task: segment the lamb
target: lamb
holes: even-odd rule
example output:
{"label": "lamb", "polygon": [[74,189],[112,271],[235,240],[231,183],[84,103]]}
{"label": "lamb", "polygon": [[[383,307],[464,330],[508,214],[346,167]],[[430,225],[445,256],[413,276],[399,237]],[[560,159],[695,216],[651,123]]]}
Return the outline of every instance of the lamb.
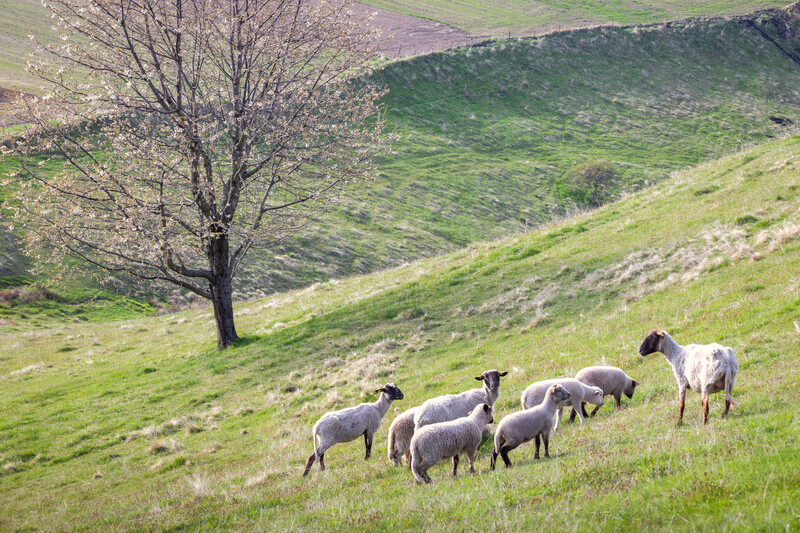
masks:
{"label": "lamb", "polygon": [[457,394],[449,394],[429,399],[420,406],[414,417],[415,430],[430,424],[450,421],[467,416],[476,406],[486,403],[492,408],[499,395],[500,377],[505,376],[509,372],[500,372],[496,370],[487,370],[474,379],[484,382],[482,388],[473,389]]}
{"label": "lamb", "polygon": [[584,421],[582,402],[587,402],[599,406],[604,405],[604,393],[600,387],[587,385],[574,378],[564,378],[562,379],[553,379],[535,382],[528,386],[521,395],[522,408],[527,409],[541,404],[547,392],[552,385],[559,384],[570,393],[570,399],[558,405],[555,425],[553,431],[557,430],[561,420],[564,407],[571,403],[580,417],[581,425]]}
{"label": "lamb", "polygon": [[475,407],[468,416],[445,422],[429,424],[416,430],[411,442],[411,467],[412,473],[417,483],[432,483],[427,471],[443,458],[452,457],[452,476],[456,478],[460,452],[466,453],[469,460],[469,472],[474,474],[474,458],[481,441],[483,428],[493,422],[492,408],[487,402]]}
{"label": "lamb", "polygon": [[686,388],[701,393],[702,407],[702,425],[707,423],[709,408],[709,395],[724,390],[726,399],[722,418],[726,417],[730,409],[737,407],[732,397],[732,392],[739,369],[737,360],[734,356],[732,348],[715,343],[704,345],[691,344],[682,346],[675,342],[667,332],[662,330],[653,330],[646,336],[639,349],[640,355],[644,356],[656,352],[661,352],[672,367],[678,386],[680,404],[679,409],[678,425],[682,424],[685,402]]}
{"label": "lamb", "polygon": [[393,462],[395,466],[399,465],[402,457],[404,456],[409,467],[411,466],[411,454],[410,443],[414,433],[414,416],[420,407],[413,407],[400,414],[395,418],[390,426],[389,431],[387,450],[388,454],[388,459]]}
{"label": "lamb", "polygon": [[548,389],[542,402],[537,406],[510,414],[503,418],[498,425],[495,435],[491,461],[491,469],[495,470],[497,455],[501,455],[506,467],[511,467],[511,462],[507,453],[520,445],[535,438],[535,459],[539,459],[540,437],[544,441],[545,457],[549,457],[549,439],[550,431],[553,426],[553,417],[560,404],[570,400],[571,393],[559,384],[552,384]]}
{"label": "lamb", "polygon": [[[615,397],[617,409],[621,408],[621,398],[623,394],[630,399],[633,395],[636,387],[639,383],[631,377],[627,376],[623,370],[617,367],[609,366],[593,366],[582,369],[576,374],[575,379],[587,385],[592,386],[600,387],[603,391],[604,396],[611,395]],[[592,412],[590,416],[594,416],[603,404],[598,404]],[[570,421],[574,421],[575,416],[577,411],[574,408],[570,416]],[[582,404],[581,413],[584,417],[588,416]]]}
{"label": "lamb", "polygon": [[318,459],[321,470],[325,470],[324,459],[324,452],[336,443],[352,441],[363,434],[366,448],[365,460],[370,459],[373,437],[393,400],[402,400],[404,396],[400,389],[393,383],[387,383],[381,388],[376,390],[380,395],[379,399],[372,403],[363,403],[355,407],[325,413],[314,425],[312,431],[312,439],[315,449],[308,459],[303,476],[308,474],[315,460]]}

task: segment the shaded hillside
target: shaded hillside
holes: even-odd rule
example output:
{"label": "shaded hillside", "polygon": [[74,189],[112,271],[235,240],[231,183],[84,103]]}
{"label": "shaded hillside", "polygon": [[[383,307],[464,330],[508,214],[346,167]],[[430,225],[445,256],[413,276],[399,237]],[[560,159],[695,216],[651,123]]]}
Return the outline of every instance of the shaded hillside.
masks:
{"label": "shaded hillside", "polygon": [[[710,162],[594,212],[503,241],[473,245],[457,253],[358,278],[336,281],[236,306],[242,342],[223,353],[215,351],[211,310],[193,311],[171,316],[89,323],[11,318],[0,323],[5,349],[0,360],[0,465],[0,530],[55,529],[100,530],[112,526],[121,530],[293,529],[323,531],[430,528],[458,531],[473,528],[514,531],[550,528],[556,520],[568,530],[790,530],[796,527],[800,498],[800,457],[796,452],[797,415],[796,389],[800,374],[800,186],[800,137],[796,136]],[[497,420],[519,408],[519,393],[533,380],[573,374],[583,366],[606,363],[622,367],[642,384],[619,412],[609,405],[583,426],[566,424],[551,441],[551,459],[534,460],[532,443],[512,452],[513,468],[488,471],[488,444],[477,454],[477,473],[450,480],[447,461],[431,469],[434,485],[417,487],[406,467],[391,467],[383,452],[393,408],[375,438],[372,458],[365,463],[361,441],[338,445],[325,454],[329,471],[300,478],[311,447],[310,428],[322,412],[374,399],[374,388],[392,380],[406,393],[399,410],[442,393],[475,387],[473,376],[488,368],[507,369],[495,413]],[[680,343],[716,341],[733,347],[741,369],[733,393],[739,407],[721,421],[722,397],[713,395],[709,426],[699,426],[700,396],[689,392],[684,427],[675,427],[677,408],[674,377],[662,355],[641,358],[635,349],[653,327],[666,328]]]}
{"label": "shaded hillside", "polygon": [[790,131],[800,120],[800,67],[786,52],[800,46],[800,40],[781,12],[749,19],[630,28],[598,28],[424,56],[386,66],[375,77],[391,88],[385,103],[402,136],[396,156],[381,162],[382,177],[365,196],[346,201],[344,209],[319,220],[307,237],[283,247],[275,263],[266,254],[244,274],[258,280],[253,286],[282,290],[309,280],[362,273],[399,264],[412,259],[525,230],[578,209],[565,182],[573,168],[588,159],[611,161],[621,176],[612,192],[631,191],[661,180],[669,172]]}
{"label": "shaded hillside", "polygon": [[239,298],[250,298],[337,277],[365,273],[523,231],[583,209],[569,181],[575,169],[589,159],[610,162],[620,179],[609,187],[610,196],[633,191],[663,179],[671,170],[686,167],[791,131],[800,121],[800,70],[792,51],[800,46],[797,29],[781,11],[733,20],[682,23],[628,28],[597,28],[428,55],[387,65],[374,76],[390,88],[386,108],[402,137],[396,155],[381,161],[381,178],[367,190],[343,199],[341,209],[318,215],[304,234],[273,249],[252,255],[236,286]]}

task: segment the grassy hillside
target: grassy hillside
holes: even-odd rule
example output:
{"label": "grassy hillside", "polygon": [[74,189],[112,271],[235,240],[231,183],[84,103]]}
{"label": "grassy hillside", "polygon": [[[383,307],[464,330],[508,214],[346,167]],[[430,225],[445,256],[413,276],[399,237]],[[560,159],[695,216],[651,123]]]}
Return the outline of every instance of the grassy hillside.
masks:
{"label": "grassy hillside", "polygon": [[397,155],[381,162],[381,178],[367,190],[344,200],[341,209],[318,216],[307,233],[279,247],[252,257],[237,286],[239,297],[248,298],[342,276],[359,274],[450,251],[480,240],[491,240],[523,231],[581,209],[566,183],[571,171],[588,159],[611,162],[621,177],[611,192],[631,191],[660,180],[671,172],[782,134],[795,126],[775,124],[771,116],[800,124],[800,57],[794,51],[800,44],[783,13],[775,12],[744,19],[676,24],[639,28],[598,28],[424,56],[386,66],[375,77],[392,89],[386,100],[387,110],[403,137],[396,147]]}
{"label": "grassy hillside", "polygon": [[320,218],[307,236],[278,250],[277,262],[267,253],[242,275],[254,280],[247,286],[283,289],[332,276],[352,275],[398,265],[410,259],[453,250],[479,240],[494,239],[525,230],[578,209],[563,181],[574,167],[589,159],[610,161],[621,176],[613,192],[634,190],[664,178],[668,173],[764,141],[793,127],[775,124],[769,117],[785,117],[800,125],[800,66],[789,55],[800,43],[787,35],[785,19],[775,14],[750,20],[684,24],[626,29],[594,29],[425,56],[387,66],[376,77],[391,88],[386,108],[403,136],[394,156],[381,163],[382,178],[366,194],[345,202],[344,209]]}
{"label": "grassy hillside", "polygon": [[[708,163],[591,213],[499,242],[473,245],[457,253],[366,276],[327,283],[236,306],[243,342],[222,354],[214,350],[210,310],[113,322],[5,319],[2,324],[0,451],[0,529],[313,529],[317,530],[413,528],[521,530],[562,524],[568,530],[790,530],[800,527],[800,457],[797,452],[800,327],[800,186],[800,137],[794,136]],[[488,444],[478,455],[478,473],[450,480],[446,463],[431,470],[435,485],[416,488],[407,469],[390,467],[383,453],[391,411],[376,438],[373,459],[364,463],[361,442],[336,446],[326,454],[328,472],[299,477],[311,448],[310,427],[323,411],[375,398],[369,391],[386,381],[395,381],[406,394],[402,409],[434,395],[474,387],[472,376],[490,367],[509,370],[496,409],[497,419],[517,408],[520,391],[532,380],[572,374],[585,365],[616,364],[643,383],[620,412],[608,406],[584,426],[568,425],[553,440],[550,460],[534,461],[531,444],[512,452],[515,467],[488,473]],[[661,355],[640,359],[635,348],[652,327],[666,328],[680,343],[717,341],[733,347],[742,369],[733,394],[739,405],[728,420],[721,420],[722,399],[713,397],[710,425],[699,426],[699,396],[690,392],[684,427],[676,428],[675,380]]]}
{"label": "grassy hillside", "polygon": [[364,0],[365,4],[414,16],[435,20],[477,35],[506,36],[510,33],[515,36],[527,36],[555,30],[611,23],[625,25],[672,21],[692,17],[711,17],[743,14],[762,9],[783,7],[788,3],[784,0],[771,1],[733,0],[669,0],[665,1],[643,0],[625,0],[607,1],[589,0],[570,2],[564,0],[510,1],[488,1],[468,0],[457,2],[442,0],[423,1],[419,0]]}

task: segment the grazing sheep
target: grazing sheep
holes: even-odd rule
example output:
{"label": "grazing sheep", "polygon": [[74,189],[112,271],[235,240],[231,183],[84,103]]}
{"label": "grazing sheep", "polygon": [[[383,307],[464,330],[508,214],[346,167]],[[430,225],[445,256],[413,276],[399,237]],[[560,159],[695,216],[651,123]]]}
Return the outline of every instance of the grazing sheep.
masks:
{"label": "grazing sheep", "polygon": [[535,438],[535,459],[539,459],[540,437],[544,441],[545,457],[549,457],[549,439],[550,431],[553,426],[553,418],[560,404],[570,399],[570,392],[559,384],[554,384],[549,387],[542,402],[537,406],[510,414],[503,418],[498,425],[495,435],[491,461],[491,469],[495,470],[497,454],[501,455],[506,467],[511,467],[511,462],[507,453],[520,445]]}
{"label": "grazing sheep", "polygon": [[736,404],[732,397],[732,392],[738,370],[738,363],[731,348],[715,343],[704,345],[691,344],[684,346],[677,344],[666,331],[654,330],[646,336],[639,349],[640,355],[644,356],[656,352],[661,352],[670,364],[678,384],[680,402],[678,424],[681,425],[684,411],[686,388],[701,393],[702,407],[702,425],[707,423],[709,408],[708,401],[709,395],[724,390],[726,399],[722,418],[726,417],[731,407],[735,408]]}
{"label": "grazing sheep", "polygon": [[489,370],[474,378],[483,382],[483,387],[469,390],[459,394],[449,394],[429,399],[422,404],[415,415],[414,420],[416,430],[429,424],[444,422],[453,420],[467,416],[476,406],[486,402],[491,408],[499,397],[500,377],[505,376],[509,372],[500,372],[496,370]]}
{"label": "grazing sheep", "polygon": [[405,396],[394,383],[388,383],[383,387],[374,391],[380,393],[379,399],[372,403],[363,403],[355,407],[325,413],[315,424],[312,431],[312,440],[315,447],[314,452],[309,457],[303,475],[307,475],[315,460],[318,459],[321,471],[325,469],[324,460],[324,452],[336,443],[351,441],[363,435],[365,441],[366,451],[365,460],[369,459],[374,434],[378,429],[393,400],[402,400]]}
{"label": "grazing sheep", "polygon": [[410,443],[414,433],[414,415],[420,407],[413,407],[400,414],[395,418],[390,426],[389,430],[387,450],[388,454],[388,459],[393,462],[395,467],[399,465],[402,457],[404,456],[409,467],[411,466],[411,458]]}
{"label": "grazing sheep", "polygon": [[[609,366],[593,366],[582,369],[576,374],[575,379],[587,385],[601,388],[605,397],[611,395],[615,397],[617,409],[621,408],[621,398],[623,394],[630,399],[633,395],[636,387],[639,383],[631,377],[627,376],[623,370],[617,367]],[[603,404],[598,404],[592,412],[590,416],[594,416]],[[574,421],[576,411],[574,408],[570,416],[570,421]],[[581,411],[584,417],[588,416],[582,404]]]}
{"label": "grazing sheep", "polygon": [[469,461],[469,472],[474,474],[474,458],[481,441],[483,427],[493,422],[492,408],[487,402],[475,407],[468,416],[445,422],[430,424],[417,429],[411,441],[411,469],[417,483],[431,483],[431,478],[427,473],[428,469],[444,458],[451,457],[453,465],[452,476],[456,476],[460,453],[466,453]]}
{"label": "grazing sheep", "polygon": [[574,378],[564,378],[562,379],[553,379],[535,382],[528,386],[521,395],[522,408],[527,409],[541,404],[547,392],[552,385],[559,384],[570,393],[570,399],[558,405],[555,425],[553,431],[557,430],[561,420],[564,407],[571,404],[580,417],[581,425],[584,421],[582,402],[587,402],[599,406],[604,405],[604,393],[600,387],[587,385]]}

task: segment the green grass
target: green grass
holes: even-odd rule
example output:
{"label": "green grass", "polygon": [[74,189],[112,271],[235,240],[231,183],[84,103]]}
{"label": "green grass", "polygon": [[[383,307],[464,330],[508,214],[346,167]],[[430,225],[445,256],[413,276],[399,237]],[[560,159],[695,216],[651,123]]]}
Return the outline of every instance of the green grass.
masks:
{"label": "green grass", "polygon": [[[316,215],[307,232],[274,248],[251,255],[235,284],[238,298],[253,298],[334,278],[366,273],[455,250],[481,240],[493,240],[521,232],[584,209],[570,198],[564,177],[588,159],[610,161],[621,177],[613,192],[622,195],[659,181],[669,173],[784,134],[792,128],[774,124],[769,116],[787,117],[800,125],[800,71],[787,54],[800,45],[785,29],[785,17],[776,12],[747,19],[688,23],[644,28],[598,28],[423,56],[385,66],[374,78],[390,87],[386,110],[402,137],[394,155],[380,162],[380,178],[365,190],[345,193],[338,208]],[[6,257],[24,260],[19,249],[0,238]],[[14,171],[12,163],[0,161],[0,172]],[[0,197],[10,196],[14,181],[0,190]],[[10,269],[0,275],[19,275],[23,271]]]}
{"label": "green grass", "polygon": [[458,2],[443,0],[424,1],[420,0],[365,0],[365,4],[414,16],[431,19],[466,31],[475,35],[501,37],[508,36],[527,36],[557,30],[603,24],[640,24],[678,20],[690,17],[709,17],[738,15],[768,8],[781,8],[787,5],[785,1],[670,0],[666,1],[642,0],[624,0],[602,1],[595,0],[571,1],[564,0],[514,1],[490,1],[466,0]]}
{"label": "green grass", "polygon": [[[796,442],[800,299],[799,137],[794,136],[674,174],[670,180],[595,211],[498,242],[474,244],[456,253],[365,276],[338,280],[236,306],[242,342],[223,353],[215,350],[209,309],[166,316],[79,323],[50,319],[40,330],[19,319],[0,325],[5,346],[0,361],[0,443],[0,507],[0,530],[119,529],[375,529],[408,528],[521,530],[539,528],[638,530],[792,530],[800,526],[800,460]],[[518,408],[519,393],[533,380],[573,374],[583,366],[600,363],[619,365],[643,384],[619,412],[608,406],[584,426],[568,425],[553,440],[550,460],[534,461],[530,444],[513,451],[514,468],[488,472],[488,443],[478,455],[478,473],[449,480],[446,463],[431,470],[434,486],[415,487],[408,469],[391,467],[383,454],[391,411],[375,439],[373,460],[364,463],[361,442],[337,445],[326,454],[328,472],[299,477],[311,448],[310,427],[322,412],[375,398],[369,391],[386,381],[395,381],[407,395],[399,406],[475,386],[472,376],[490,367],[509,370],[496,409],[496,419]],[[714,396],[709,426],[699,426],[699,396],[689,395],[685,426],[676,428],[676,385],[662,356],[639,357],[635,349],[650,328],[666,328],[679,343],[719,341],[734,348],[741,370],[733,395],[739,404],[728,420],[720,420],[722,399]],[[737,221],[750,213],[760,221],[743,225]],[[718,188],[698,196],[694,192],[711,185]]]}
{"label": "green grass", "polygon": [[485,47],[429,55],[389,65],[375,75],[391,89],[385,104],[403,139],[396,146],[397,155],[381,161],[381,176],[368,192],[345,200],[340,210],[317,217],[310,233],[253,260],[242,274],[255,297],[259,288],[284,290],[313,282],[400,265],[411,259],[451,251],[477,241],[498,239],[534,227],[583,208],[567,196],[563,176],[588,159],[611,161],[621,176],[614,193],[630,192],[662,180],[667,174],[784,134],[788,128],[771,123],[769,116],[786,116],[800,125],[800,68],[779,48],[760,33],[770,35],[788,51],[800,46],[800,42],[779,37],[781,24],[771,17],[755,17],[759,29],[742,21],[724,21],[629,29],[609,28],[563,33],[531,40],[504,42]]}

